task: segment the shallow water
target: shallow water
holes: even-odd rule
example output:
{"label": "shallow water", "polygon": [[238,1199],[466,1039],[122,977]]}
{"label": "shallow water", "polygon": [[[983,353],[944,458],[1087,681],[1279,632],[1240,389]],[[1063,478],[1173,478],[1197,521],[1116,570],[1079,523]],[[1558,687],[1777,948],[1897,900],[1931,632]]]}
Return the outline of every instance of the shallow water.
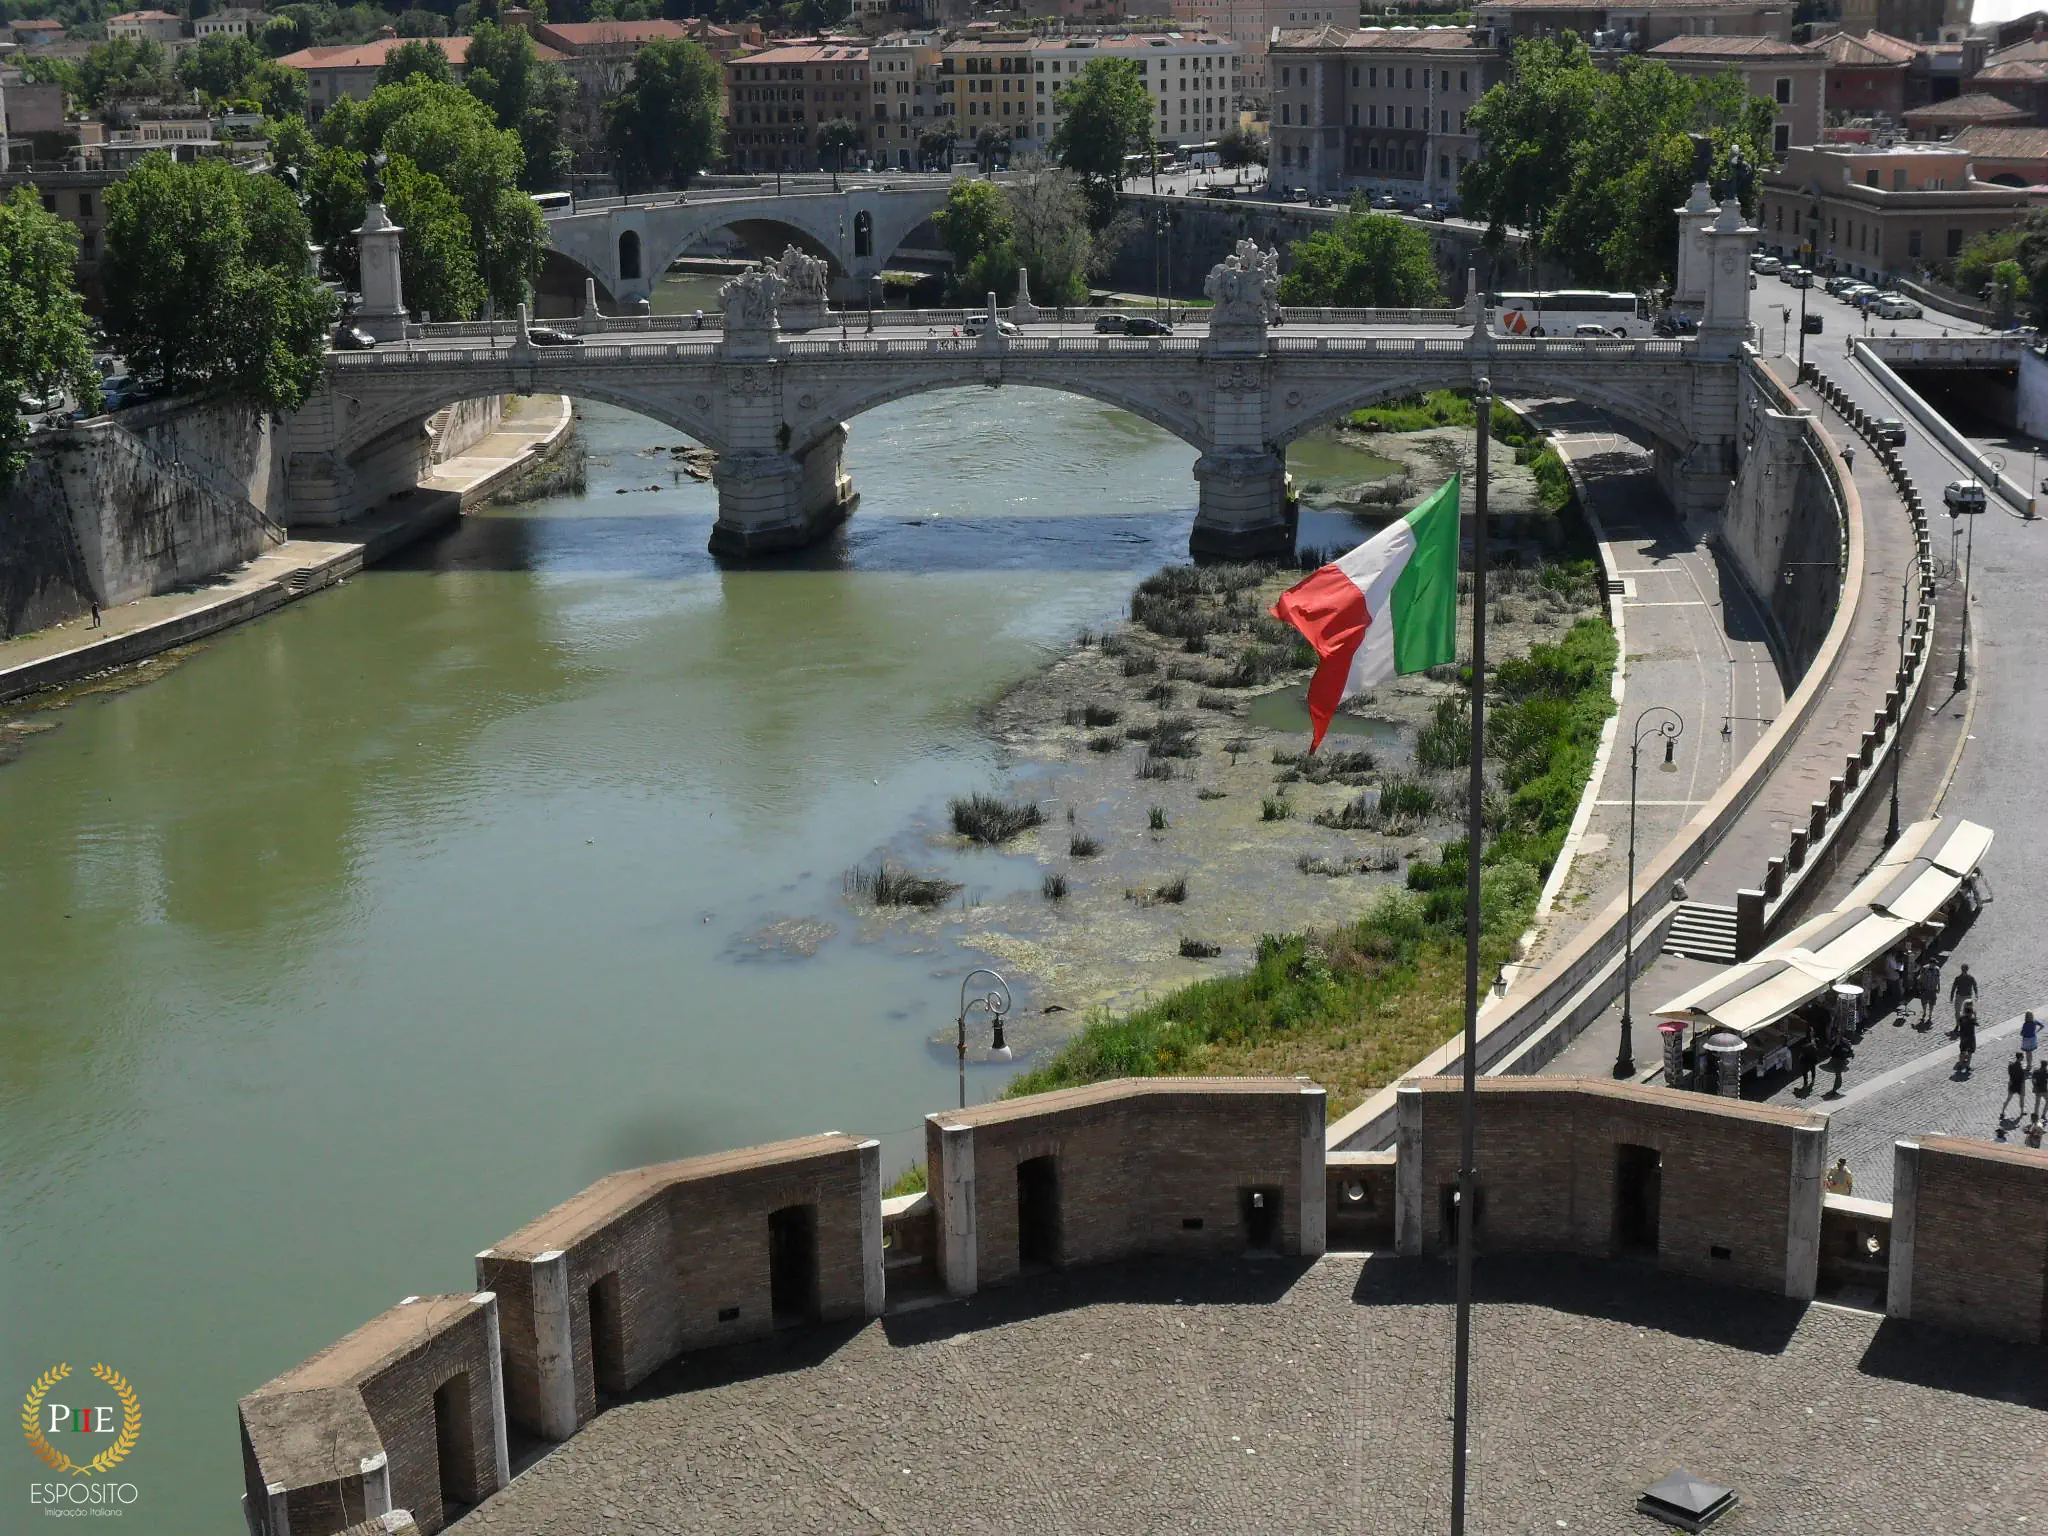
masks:
{"label": "shallow water", "polygon": [[[841,895],[842,872],[886,849],[950,873],[986,899],[1038,883],[1031,860],[929,846],[949,795],[995,784],[999,766],[976,710],[1084,629],[1118,617],[1138,576],[1185,555],[1194,451],[1137,419],[1047,391],[974,391],[902,401],[854,422],[846,462],[864,500],[842,537],[783,568],[723,570],[705,554],[715,493],[675,472],[666,429],[603,406],[583,408],[588,493],[484,512],[406,558],[204,645],[155,683],[75,701],[0,774],[0,921],[8,967],[0,1004],[0,1299],[12,1319],[0,1357],[17,1391],[56,1362],[113,1364],[140,1393],[146,1433],[121,1470],[141,1495],[128,1520],[146,1530],[227,1529],[239,1519],[234,1400],[403,1296],[471,1286],[471,1255],[609,1169],[831,1127],[884,1136],[888,1172],[920,1154],[920,1115],[954,1102],[951,1020],[968,951],[863,938]],[[969,1094],[992,1097],[1013,1068],[973,1066]],[[33,1464],[24,1454],[0,1501],[24,1501]],[[1305,542],[1343,541],[1306,513]]]}

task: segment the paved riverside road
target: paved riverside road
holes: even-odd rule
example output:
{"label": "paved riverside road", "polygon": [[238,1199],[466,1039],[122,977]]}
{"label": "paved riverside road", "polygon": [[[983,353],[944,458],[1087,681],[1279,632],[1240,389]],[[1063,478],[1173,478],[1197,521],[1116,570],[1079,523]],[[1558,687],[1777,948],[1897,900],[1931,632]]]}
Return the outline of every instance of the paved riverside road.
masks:
{"label": "paved riverside road", "polygon": [[1784,689],[1756,605],[1737,577],[1722,569],[1711,552],[1692,538],[1655,484],[1650,451],[1603,414],[1573,400],[1513,403],[1545,430],[1577,473],[1610,566],[1621,581],[1626,677],[1620,731],[1556,911],[1523,963],[1538,966],[1622,891],[1626,877],[1629,783],[1628,735],[1641,711],[1656,704],[1677,710],[1686,727],[1674,751],[1675,773],[1661,772],[1661,747],[1647,747],[1637,797],[1638,864],[1645,863],[1711,798],[1783,705]]}

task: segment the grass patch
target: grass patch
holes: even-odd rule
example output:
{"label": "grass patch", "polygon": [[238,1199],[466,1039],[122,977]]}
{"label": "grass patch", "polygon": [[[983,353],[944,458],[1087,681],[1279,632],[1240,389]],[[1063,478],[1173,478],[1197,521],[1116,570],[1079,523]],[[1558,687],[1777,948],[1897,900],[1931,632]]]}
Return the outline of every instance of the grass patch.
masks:
{"label": "grass patch", "polygon": [[939,878],[914,875],[883,861],[872,870],[857,868],[847,871],[842,882],[845,894],[871,901],[875,906],[892,907],[904,906],[927,909],[942,905],[963,889],[960,883]]}
{"label": "grass patch", "polygon": [[1192,719],[1183,715],[1163,716],[1153,728],[1148,739],[1148,754],[1154,757],[1187,759],[1199,755],[1199,748],[1195,738],[1195,726]]}
{"label": "grass patch", "polygon": [[1216,958],[1221,952],[1221,945],[1182,935],[1179,942],[1179,953],[1183,958],[1200,959]]}
{"label": "grass patch", "polygon": [[1048,872],[1043,878],[1041,885],[1042,895],[1049,901],[1057,902],[1064,901],[1069,893],[1069,880],[1064,874],[1056,872]]}
{"label": "grass patch", "polygon": [[1356,867],[1350,863],[1331,860],[1322,856],[1304,853],[1297,858],[1296,865],[1298,871],[1304,874],[1336,878],[1348,876],[1354,873]]}
{"label": "grass patch", "polygon": [[1101,852],[1100,842],[1095,837],[1085,834],[1076,834],[1070,838],[1069,851],[1070,856],[1076,858],[1094,857]]}
{"label": "grass patch", "polygon": [[1293,806],[1284,795],[1262,796],[1261,803],[1261,821],[1266,822],[1275,822],[1291,819],[1293,815]]}
{"label": "grass patch", "polygon": [[1427,783],[1416,778],[1396,777],[1388,779],[1377,792],[1362,794],[1340,808],[1317,813],[1314,819],[1318,824],[1338,830],[1365,830],[1390,835],[1408,835],[1420,829],[1428,820],[1448,812],[1450,802]]}
{"label": "grass patch", "polygon": [[954,832],[975,842],[991,845],[1003,843],[1043,823],[1044,816],[1037,802],[1009,802],[997,797],[976,793],[964,798],[954,798],[948,802]]}
{"label": "grass patch", "polygon": [[1471,750],[1470,700],[1453,696],[1439,700],[1430,721],[1421,727],[1416,737],[1415,760],[1418,768],[1431,771],[1451,770],[1468,764]]}
{"label": "grass patch", "polygon": [[1120,738],[1110,735],[1098,735],[1089,738],[1086,744],[1088,751],[1099,753],[1107,753],[1117,751],[1123,744]]}
{"label": "grass patch", "polygon": [[1204,787],[1197,790],[1197,799],[1203,801],[1209,801],[1227,798],[1227,792],[1222,790],[1209,787]]}
{"label": "grass patch", "polygon": [[1134,677],[1157,672],[1159,664],[1157,657],[1148,651],[1133,650],[1125,654],[1122,659],[1122,669],[1124,677]]}
{"label": "grass patch", "polygon": [[1096,704],[1069,707],[1065,713],[1065,723],[1071,726],[1084,726],[1090,728],[1101,728],[1115,726],[1122,717],[1118,709]]}
{"label": "grass patch", "polygon": [[1362,785],[1377,767],[1377,760],[1370,750],[1359,749],[1350,751],[1328,751],[1300,754],[1291,758],[1291,765],[1300,780],[1313,784],[1339,783],[1349,785]]}
{"label": "grass patch", "polygon": [[1199,708],[1228,713],[1234,713],[1236,706],[1235,701],[1227,695],[1206,690],[1199,693],[1196,702]]}
{"label": "grass patch", "polygon": [[1171,707],[1177,695],[1177,691],[1171,682],[1162,681],[1150,685],[1141,695],[1146,701],[1158,704],[1163,707]]}
{"label": "grass patch", "polygon": [[1149,808],[1148,815],[1148,828],[1152,831],[1162,831],[1167,829],[1169,825],[1165,809],[1156,805]]}
{"label": "grass patch", "polygon": [[1135,776],[1142,780],[1166,781],[1182,777],[1182,772],[1172,759],[1152,755],[1149,753],[1140,760]]}
{"label": "grass patch", "polygon": [[927,1192],[928,1187],[928,1171],[925,1163],[919,1162],[909,1166],[900,1172],[884,1191],[884,1198],[893,1198]]}

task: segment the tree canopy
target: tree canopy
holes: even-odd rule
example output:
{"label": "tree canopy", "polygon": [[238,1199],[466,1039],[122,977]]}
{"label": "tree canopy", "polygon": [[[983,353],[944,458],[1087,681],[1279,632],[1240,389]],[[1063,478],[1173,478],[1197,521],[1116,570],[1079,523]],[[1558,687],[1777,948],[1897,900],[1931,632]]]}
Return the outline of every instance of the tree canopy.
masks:
{"label": "tree canopy", "polygon": [[622,190],[648,186],[686,187],[719,155],[723,123],[720,100],[722,73],[716,60],[699,44],[686,38],[653,42],[637,50],[625,88],[606,105],[606,138]]}
{"label": "tree canopy", "polygon": [[491,21],[477,23],[466,55],[464,88],[492,111],[498,127],[516,133],[524,155],[520,184],[534,191],[558,187],[566,177],[572,156],[567,140],[568,118],[575,101],[575,87],[559,64],[538,58],[531,36],[522,28],[502,28]]}
{"label": "tree canopy", "polygon": [[1015,297],[1017,269],[1026,269],[1034,303],[1051,306],[1086,302],[1089,276],[1113,251],[1120,229],[1099,233],[1091,229],[1088,203],[1081,180],[1067,169],[1036,161],[1027,163],[1011,182],[1001,185],[985,180],[956,181],[934,222],[955,263],[954,298],[972,305],[992,291],[1005,303]]}
{"label": "tree canopy", "polygon": [[84,317],[73,275],[78,256],[78,236],[68,223],[45,210],[33,187],[19,187],[0,204],[0,486],[17,474],[26,456],[26,430],[20,406],[21,396],[63,385],[81,404],[95,404],[99,396]]}
{"label": "tree canopy", "polygon": [[417,77],[444,83],[452,83],[453,75],[446,53],[436,42],[417,38],[407,40],[388,53],[378,72],[376,84],[380,86],[403,84]]}
{"label": "tree canopy", "polygon": [[165,49],[155,41],[118,39],[93,47],[77,62],[75,92],[80,103],[93,110],[125,99],[175,94],[177,77]]}
{"label": "tree canopy", "polygon": [[1097,59],[1088,63],[1077,78],[1056,93],[1064,116],[1051,141],[1051,151],[1064,167],[1081,178],[1099,226],[1112,216],[1126,156],[1145,147],[1150,141],[1152,102],[1135,63],[1122,59]]}
{"label": "tree canopy", "polygon": [[319,379],[325,329],[333,321],[333,300],[307,270],[308,227],[290,190],[276,177],[246,175],[217,158],[179,164],[163,152],[149,155],[106,194],[107,256],[103,273],[110,333],[135,370],[173,390],[225,388],[269,410],[296,410]]}
{"label": "tree canopy", "polygon": [[1362,197],[1334,225],[1290,246],[1291,269],[1282,276],[1280,295],[1284,304],[1309,306],[1414,308],[1441,303],[1442,292],[1428,233],[1400,218],[1369,212],[1369,202]]}
{"label": "tree canopy", "polygon": [[176,65],[177,79],[186,87],[214,100],[232,99],[240,95],[243,82],[265,61],[262,53],[244,36],[214,35],[201,40],[181,54]]}
{"label": "tree canopy", "polygon": [[1489,223],[1487,239],[1496,249],[1511,225],[1531,240],[1532,253],[1565,263],[1580,280],[1618,287],[1648,287],[1669,276],[1676,266],[1676,208],[1686,200],[1693,175],[1692,133],[1704,133],[1712,143],[1715,178],[1726,177],[1736,154],[1758,169],[1771,161],[1774,106],[1753,94],[1733,70],[1705,78],[1678,75],[1662,62],[1629,56],[1611,71],[1600,68],[1576,34],[1519,42],[1506,79],[1488,91],[1470,113],[1484,152],[1462,175],[1460,189],[1466,212]]}

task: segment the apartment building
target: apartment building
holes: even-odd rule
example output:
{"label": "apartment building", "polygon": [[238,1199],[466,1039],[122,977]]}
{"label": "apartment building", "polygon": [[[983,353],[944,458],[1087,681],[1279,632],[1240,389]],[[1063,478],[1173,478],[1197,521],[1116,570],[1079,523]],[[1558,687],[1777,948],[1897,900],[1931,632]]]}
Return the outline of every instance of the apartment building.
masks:
{"label": "apartment building", "polygon": [[815,170],[829,168],[817,149],[817,127],[836,118],[872,125],[868,46],[827,41],[776,45],[758,53],[737,55],[726,64],[729,160],[736,170]]}
{"label": "apartment building", "polygon": [[1792,146],[1817,144],[1822,138],[1823,104],[1829,60],[1825,49],[1795,44],[1768,35],[1724,36],[1698,34],[1673,37],[1647,50],[1647,57],[1663,62],[1679,74],[1707,78],[1732,70],[1743,78],[1752,94],[1774,105],[1773,153],[1781,159]]}
{"label": "apartment building", "polygon": [[195,19],[193,23],[193,37],[198,42],[214,36],[239,37],[253,37],[260,32],[268,18],[261,9],[231,8],[213,12]]}
{"label": "apartment building", "polygon": [[936,33],[898,34],[877,39],[869,47],[869,72],[873,107],[871,125],[874,163],[908,169],[922,164],[919,143],[925,134],[942,129],[940,68],[944,43]]}
{"label": "apartment building", "polygon": [[1479,0],[1473,11],[1473,23],[1485,40],[1503,46],[1522,39],[1571,31],[1586,39],[1596,50],[1645,51],[1678,36],[1767,36],[1790,42],[1794,8],[1781,0],[1634,0],[1630,3],[1603,3],[1599,0]]}
{"label": "apartment building", "polygon": [[1134,63],[1153,103],[1152,135],[1161,146],[1173,147],[1210,141],[1238,124],[1247,91],[1243,50],[1231,37],[1196,33],[1163,33],[1040,40],[1032,48],[1031,143],[1047,145],[1064,118],[1058,94],[1095,59],[1121,59]]}
{"label": "apartment building", "polygon": [[964,143],[971,143],[990,127],[1018,142],[1031,140],[1032,39],[1018,34],[959,38],[943,46],[939,66],[939,101],[947,110],[949,125]]}
{"label": "apartment building", "polygon": [[[1888,146],[1842,145],[1796,146],[1761,179],[1759,216],[1760,242],[1771,253],[1795,258],[1809,243],[1820,267],[1874,281],[1912,275],[1926,267],[1956,257],[1971,235],[2007,227],[2024,217],[2036,197],[2028,187],[1991,184],[1974,179],[1972,165],[1992,158],[2033,178],[2048,178],[2048,158],[2020,159],[2012,151],[2036,157],[2048,155],[2048,135],[2031,130],[1972,128],[1948,144],[1912,142]],[[1986,137],[1974,147],[1967,141],[1972,134]]]}
{"label": "apartment building", "polygon": [[[625,87],[638,52],[650,43],[680,40],[696,41],[722,65],[746,47],[762,45],[762,30],[756,24],[716,25],[703,18],[671,21],[657,18],[632,21],[609,20],[575,23],[545,23],[532,18],[521,22],[538,45],[553,50],[578,91],[569,124],[571,141],[578,146],[579,168],[588,168],[585,162],[602,163],[603,105]],[[506,17],[529,15],[507,9]]]}
{"label": "apartment building", "polygon": [[1328,27],[1279,35],[1268,59],[1274,82],[1270,173],[1274,182],[1332,196],[1387,192],[1439,203],[1454,200],[1462,169],[1479,155],[1481,146],[1469,126],[1469,109],[1507,70],[1505,53],[1482,43],[1472,29],[1444,27],[1347,29]]}
{"label": "apartment building", "polygon": [[1242,59],[1244,106],[1263,116],[1270,106],[1269,50],[1276,33],[1309,30],[1324,25],[1353,26],[1359,17],[1358,6],[1344,7],[1324,0],[1215,0],[1172,0],[1172,16],[1208,32],[1236,42]]}
{"label": "apartment building", "polygon": [[49,18],[34,19],[17,19],[6,24],[7,33],[13,42],[20,47],[33,50],[48,48],[64,40],[65,30],[63,23]]}
{"label": "apartment building", "polygon": [[[460,81],[465,71],[470,37],[402,39],[391,34],[364,44],[313,47],[282,56],[278,62],[305,75],[308,86],[308,117],[316,121],[338,99],[367,100],[390,53],[410,41],[425,41],[436,45],[449,60],[453,76]],[[562,56],[553,49],[536,42],[536,58],[562,63]]]}
{"label": "apartment building", "polygon": [[109,40],[152,41],[168,44],[178,42],[182,35],[182,21],[177,15],[159,10],[141,10],[109,17],[105,24]]}

